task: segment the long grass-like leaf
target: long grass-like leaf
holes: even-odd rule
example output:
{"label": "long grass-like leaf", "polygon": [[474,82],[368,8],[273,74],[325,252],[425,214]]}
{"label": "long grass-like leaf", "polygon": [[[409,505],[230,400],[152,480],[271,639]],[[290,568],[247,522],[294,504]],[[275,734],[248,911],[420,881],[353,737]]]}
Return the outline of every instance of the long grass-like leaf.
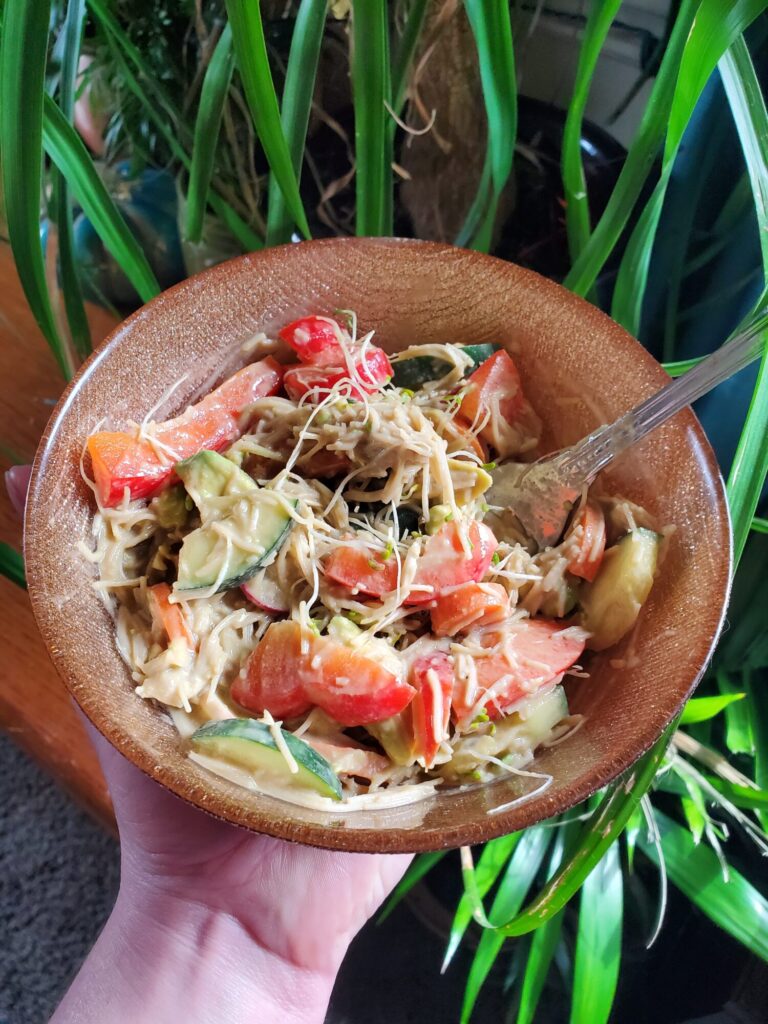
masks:
{"label": "long grass-like leaf", "polygon": [[0,575],[4,576],[14,583],[23,588],[26,588],[26,580],[22,555],[15,549],[4,542],[0,542]]}
{"label": "long grass-like leaf", "polygon": [[633,334],[638,334],[643,302],[655,237],[675,159],[685,131],[704,86],[727,50],[766,6],[765,0],[702,0],[685,45],[669,116],[669,128],[666,134],[660,178],[633,232],[619,270],[612,303],[612,316]]}
{"label": "long grass-like leaf", "polygon": [[227,24],[220,35],[205,73],[201,89],[198,111],[195,123],[191,165],[186,202],[186,216],[185,235],[190,242],[195,243],[201,240],[207,197],[211,180],[224,107],[234,68],[234,53],[230,26]]}
{"label": "long grass-like leaf", "polygon": [[[59,264],[64,305],[70,334],[75,352],[83,360],[90,352],[92,347],[90,329],[86,313],[74,249],[73,226],[73,214],[67,180],[61,172],[55,170],[52,175],[52,213],[58,229]],[[61,64],[59,92],[59,106],[65,118],[71,123],[73,119],[76,79],[85,11],[85,0],[69,0],[63,27],[63,54]]]}
{"label": "long grass-like leaf", "polygon": [[18,274],[30,308],[65,377],[69,379],[73,372],[71,354],[57,327],[47,287],[40,235],[42,168],[42,130],[44,83],[50,10],[50,0],[6,0],[3,12],[2,42],[0,48],[0,150],[3,155],[3,180],[8,233]]}
{"label": "long grass-like leaf", "polygon": [[594,72],[611,25],[623,0],[597,0],[590,7],[582,38],[573,92],[568,108],[562,143],[561,162],[565,204],[566,227],[571,261],[575,262],[587,243],[591,229],[588,195],[581,153],[581,140],[584,115]]}
{"label": "long grass-like leaf", "polygon": [[[465,7],[477,47],[482,88],[487,120],[487,144],[486,165],[466,223],[460,232],[458,242],[482,250],[488,249],[499,201],[512,170],[517,131],[517,88],[509,4],[506,0],[465,0]],[[469,223],[472,218],[481,226],[477,230]]]}
{"label": "long grass-like leaf", "polygon": [[[768,790],[768,672],[764,671],[751,672],[748,679],[749,695],[752,707],[751,721],[754,739],[754,779],[762,790]],[[768,830],[768,808],[756,810],[763,829]]]}
{"label": "long grass-like leaf", "polygon": [[605,855],[585,880],[580,893],[579,919],[574,961],[574,974],[570,1020],[571,1024],[605,1024],[610,1014],[617,986],[621,953],[623,906],[623,883],[619,844],[615,842],[608,849]]}
{"label": "long grass-like leaf", "polygon": [[405,896],[445,855],[449,851],[441,850],[417,855],[409,866],[402,878],[393,891],[378,919],[378,923],[382,923],[392,912]]}
{"label": "long grass-like leaf", "polygon": [[641,121],[616,184],[602,216],[593,231],[588,243],[564,280],[565,286],[583,296],[589,291],[617,242],[641,193],[665,137],[680,63],[685,45],[697,8],[697,0],[683,0]]}
{"label": "long grass-like leaf", "polygon": [[755,516],[752,521],[751,527],[753,531],[764,534],[768,534],[768,519]]}
{"label": "long grass-like leaf", "polygon": [[[534,931],[525,960],[520,991],[516,1024],[534,1024],[541,994],[561,937],[565,910],[561,911],[549,918]],[[552,877],[560,866],[565,851],[568,850],[577,833],[577,824],[572,822],[558,825],[548,870],[548,880]]]}
{"label": "long grass-like leaf", "polygon": [[[486,844],[475,869],[475,883],[482,899],[497,881],[499,875],[509,860],[521,838],[520,832],[500,837]],[[460,900],[451,927],[449,939],[441,970],[446,970],[457,950],[464,934],[472,919],[472,901],[465,891]]]}
{"label": "long grass-like leaf", "polygon": [[[495,922],[501,922],[516,914],[541,867],[553,836],[553,830],[545,826],[535,826],[525,831],[509,862],[502,878],[491,909],[490,919]],[[461,1024],[468,1024],[480,991],[505,941],[505,936],[497,931],[485,931],[482,936],[468,974],[461,1014]]]}
{"label": "long grass-like leaf", "polygon": [[[725,735],[725,745],[732,754],[745,754],[752,755],[754,751],[754,745],[749,704],[745,702],[730,703],[725,709],[726,728]],[[717,685],[723,698],[731,698],[735,695],[745,691],[745,687],[736,683],[728,672],[720,670],[716,672]],[[749,670],[744,670],[744,674],[748,676]]]}
{"label": "long grass-like leaf", "polygon": [[[412,0],[397,47],[392,57],[392,83],[391,87],[392,97],[392,108],[397,114],[401,112],[405,99],[409,71],[412,63],[428,6],[429,0]],[[394,119],[390,125],[390,130],[394,133],[396,126]]]}
{"label": "long grass-like leaf", "polygon": [[[301,0],[296,16],[287,66],[281,106],[281,121],[296,179],[300,183],[304,150],[327,11],[327,0]],[[274,173],[269,181],[266,244],[273,245],[290,241],[294,221],[289,211],[285,196]]]}
{"label": "long grass-like leaf", "polygon": [[730,694],[690,699],[683,710],[680,720],[680,725],[684,726],[709,720],[719,714],[736,701],[742,700],[745,696],[742,691]]}
{"label": "long grass-like leaf", "polygon": [[[764,283],[768,286],[768,114],[754,67],[744,40],[738,37],[720,63],[720,71],[744,154],[752,188],[762,252]],[[738,563],[749,535],[752,521],[768,471],[768,331],[765,336],[766,345],[751,402],[728,479],[728,495],[734,534],[734,563]],[[758,4],[753,0],[751,4],[744,4],[751,12],[767,7],[766,3]],[[763,303],[768,296],[768,289],[760,299]]]}
{"label": "long grass-like leaf", "polygon": [[81,138],[50,97],[46,96],[44,107],[44,147],[59,169],[66,177],[85,212],[101,239],[120,265],[143,302],[147,302],[161,290],[143,251],[129,229],[99,176]]}
{"label": "long grass-like leaf", "polygon": [[389,117],[385,104],[391,103],[391,81],[386,0],[356,0],[353,6],[352,19],[353,30],[351,64],[355,125],[356,234],[361,235],[388,235],[392,233],[392,135],[388,123]]}
{"label": "long grass-like leaf", "polygon": [[[140,103],[145,114],[161,135],[175,158],[190,172],[191,166],[188,146],[191,141],[182,116],[161,86],[152,70],[102,0],[87,0],[88,6],[97,23],[104,32],[122,76],[124,83]],[[242,219],[226,201],[212,189],[207,198],[212,209],[247,252],[263,247],[263,241]]]}
{"label": "long grass-like leaf", "polygon": [[[756,955],[768,961],[768,900],[731,866],[728,871],[728,881],[723,876],[723,868],[714,852],[705,844],[696,845],[688,830],[657,810],[656,815],[667,872],[672,882],[717,925],[722,928]],[[639,844],[647,856],[658,865],[658,853],[654,844],[641,834]]]}
{"label": "long grass-like leaf", "polygon": [[750,810],[760,810],[768,814],[768,789],[757,789],[746,786],[741,786],[718,777],[709,775],[706,780],[733,804],[740,808]]}
{"label": "long grass-like leaf", "polygon": [[287,141],[282,128],[278,103],[268,59],[259,0],[225,0],[231,26],[238,69],[253,123],[273,175],[284,195],[287,207],[304,238],[310,238],[310,232],[300,195],[298,183],[293,167]]}
{"label": "long grass-like leaf", "polygon": [[[621,780],[611,785],[596,812],[585,825],[576,848],[557,873],[521,913],[501,926],[501,931],[510,936],[523,935],[533,930],[562,909],[578,890],[609,847],[620,835],[633,812],[652,783],[676,726],[676,720],[669,725],[656,743]],[[462,866],[465,890],[471,899],[474,918],[486,928],[495,928],[494,924],[488,920],[476,883],[474,869],[468,857],[464,855]]]}

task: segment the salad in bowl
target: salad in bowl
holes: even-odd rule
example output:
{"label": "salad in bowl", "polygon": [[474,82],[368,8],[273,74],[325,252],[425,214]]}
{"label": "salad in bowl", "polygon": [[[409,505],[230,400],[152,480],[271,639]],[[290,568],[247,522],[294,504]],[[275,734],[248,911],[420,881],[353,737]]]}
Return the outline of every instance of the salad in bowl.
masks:
{"label": "salad in bowl", "polygon": [[351,809],[409,803],[442,790],[477,786],[511,773],[532,776],[537,784],[523,799],[546,788],[552,779],[534,765],[537,747],[566,741],[584,718],[570,714],[563,680],[589,677],[588,649],[607,650],[631,631],[654,582],[667,535],[639,505],[594,487],[584,492],[558,545],[537,551],[509,511],[488,500],[495,466],[502,461],[529,461],[541,455],[542,420],[529,402],[512,354],[495,345],[413,344],[389,358],[371,332],[359,336],[354,312],[308,316],[284,326],[276,339],[254,338],[258,356],[176,417],[96,431],[85,440],[82,470],[96,501],[91,541],[80,548],[97,570],[95,585],[114,618],[116,643],[135,684],[136,695],[169,715],[191,760],[234,783],[310,807]]}

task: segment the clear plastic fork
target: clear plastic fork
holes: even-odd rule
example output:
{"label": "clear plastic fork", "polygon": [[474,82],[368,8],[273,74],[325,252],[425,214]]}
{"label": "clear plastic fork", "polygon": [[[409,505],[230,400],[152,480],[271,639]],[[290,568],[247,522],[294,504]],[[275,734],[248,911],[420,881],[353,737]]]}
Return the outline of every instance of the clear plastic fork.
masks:
{"label": "clear plastic fork", "polygon": [[486,499],[494,506],[501,507],[513,514],[527,535],[541,548],[556,544],[560,538],[573,507],[583,491],[612,460],[684,408],[757,359],[763,353],[764,335],[768,327],[768,312],[761,310],[730,340],[691,369],[612,423],[600,427],[574,445],[530,464],[508,463],[501,465],[494,473],[494,483]]}

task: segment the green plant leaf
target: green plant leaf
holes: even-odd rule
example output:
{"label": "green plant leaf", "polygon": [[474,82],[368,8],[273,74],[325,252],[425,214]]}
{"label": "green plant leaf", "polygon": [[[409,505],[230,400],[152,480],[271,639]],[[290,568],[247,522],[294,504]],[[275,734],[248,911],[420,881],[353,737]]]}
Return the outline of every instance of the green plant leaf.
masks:
{"label": "green plant leaf", "polygon": [[[565,911],[562,910],[542,923],[534,932],[525,959],[525,964],[522,975],[516,1024],[534,1024],[539,1000],[557,948],[560,941]],[[578,830],[575,822],[558,824],[548,869],[548,880],[552,877],[559,867],[564,854],[576,837]]]}
{"label": "green plant leaf", "polygon": [[702,0],[685,45],[669,117],[660,178],[633,232],[620,266],[612,303],[612,316],[634,335],[639,333],[643,302],[655,237],[675,159],[684,133],[704,86],[722,58],[727,62],[726,51],[766,6],[765,0]]}
{"label": "green plant leaf", "polygon": [[434,852],[424,853],[416,856],[393,891],[378,919],[377,923],[381,923],[388,917],[403,898],[445,855],[448,850],[440,850]]}
{"label": "green plant leaf", "polygon": [[4,576],[14,583],[23,588],[26,588],[26,580],[22,555],[15,549],[6,543],[0,541],[0,575]]}
{"label": "green plant leaf", "polygon": [[580,895],[578,927],[574,961],[574,972],[570,1024],[605,1024],[610,1014],[617,986],[621,953],[623,908],[623,883],[619,844],[614,842],[594,869],[585,879]]}
{"label": "green plant leaf", "polygon": [[[553,836],[553,829],[540,825],[531,827],[524,832],[509,862],[502,878],[491,909],[490,920],[502,922],[517,913],[526,894],[540,870]],[[482,935],[468,975],[460,1019],[462,1024],[467,1024],[481,989],[505,941],[505,937],[500,931],[486,931]]]}
{"label": "green plant leaf", "polygon": [[[405,100],[408,77],[428,6],[428,0],[412,0],[406,17],[401,35],[392,60],[392,108],[398,115],[402,110]],[[394,136],[396,124],[393,119],[390,123],[390,130]]]}
{"label": "green plant leaf", "polygon": [[[184,119],[160,85],[155,74],[113,16],[106,8],[102,0],[87,0],[88,6],[95,19],[105,33],[124,83],[140,103],[147,117],[161,135],[176,159],[190,172],[192,163],[187,149],[191,141]],[[227,202],[212,189],[207,198],[212,209],[246,251],[256,250],[263,247],[263,240],[250,228]]]}
{"label": "green plant leaf", "polygon": [[498,203],[512,170],[517,131],[517,89],[513,41],[508,0],[463,0],[477,48],[482,88],[487,120],[487,149],[486,160],[488,171],[484,171],[466,223],[459,235],[458,244],[462,244],[476,229],[468,223],[473,216],[481,226],[469,241],[471,247],[486,251],[489,246]]}
{"label": "green plant leaf", "polygon": [[193,243],[201,242],[204,214],[213,171],[223,112],[234,69],[234,54],[231,29],[228,23],[224,28],[217,42],[205,73],[201,89],[197,116],[195,122],[192,156],[186,202],[186,238]]}
{"label": "green plant leaf", "polygon": [[[728,882],[723,877],[723,869],[714,852],[705,844],[696,845],[688,831],[661,812],[655,811],[668,876],[677,887],[717,925],[722,928],[756,955],[768,961],[768,900],[738,872],[730,866]],[[644,853],[658,866],[658,853],[654,845],[641,834],[639,844]]]}
{"label": "green plant leaf", "polygon": [[[287,65],[281,107],[281,124],[287,143],[296,180],[300,183],[304,151],[327,12],[327,0],[301,0],[296,16]],[[294,221],[276,177],[273,173],[269,180],[266,244],[270,246],[290,241]]]}
{"label": "green plant leaf", "polygon": [[562,141],[561,164],[564,192],[566,226],[571,263],[575,262],[588,241],[591,227],[587,186],[581,154],[581,140],[584,115],[594,72],[612,23],[623,0],[596,0],[590,6],[582,37],[573,92],[568,106]]}
{"label": "green plant leaf", "polygon": [[[74,249],[73,228],[73,214],[67,180],[61,172],[55,170],[52,174],[52,215],[58,229],[58,253],[62,295],[70,334],[75,351],[80,359],[85,359],[92,349],[91,334],[86,313]],[[75,89],[85,11],[85,0],[68,0],[66,14],[62,31],[63,43],[59,90],[59,106],[66,120],[72,124],[74,109]]]}
{"label": "green plant leaf", "polygon": [[749,810],[761,810],[768,814],[768,789],[754,789],[750,787],[738,785],[716,776],[707,775],[707,781],[739,808]]}
{"label": "green plant leaf", "polygon": [[390,235],[392,231],[392,133],[389,127],[389,116],[384,103],[391,103],[391,81],[386,0],[356,0],[352,10],[352,42],[351,69],[355,124],[356,188],[356,234],[364,236]]}
{"label": "green plant leaf", "polygon": [[717,696],[703,697],[690,699],[683,710],[680,720],[680,725],[682,726],[705,721],[714,717],[723,711],[731,704],[744,698],[746,693],[738,692]]}
{"label": "green plant leaf", "polygon": [[[476,885],[481,898],[485,896],[497,880],[500,873],[508,862],[521,838],[522,833],[518,832],[492,840],[485,845],[475,870]],[[450,963],[472,918],[472,902],[466,891],[461,897],[451,927],[449,939],[440,972],[445,971]]]}
{"label": "green plant leaf", "polygon": [[668,362],[664,362],[662,365],[665,370],[671,377],[675,378],[680,376],[692,369],[701,362],[703,357],[696,357],[691,359]]}
{"label": "green plant leaf", "polygon": [[47,287],[40,233],[42,170],[42,126],[45,71],[51,0],[6,0],[3,11],[2,39],[0,47],[0,151],[3,155],[3,180],[8,234],[16,267],[28,304],[66,379],[73,375],[72,356],[58,330]]}
{"label": "green plant leaf", "polygon": [[588,243],[564,280],[564,285],[580,295],[584,295],[590,290],[602,268],[614,249],[646,182],[665,136],[683,50],[697,10],[697,0],[682,0],[667,47],[664,53],[647,105],[616,184],[600,220],[593,231]]}
{"label": "green plant leaf", "polygon": [[273,175],[284,195],[287,207],[303,236],[309,238],[310,232],[300,195],[297,178],[292,165],[291,156],[281,123],[280,112],[268,59],[259,0],[225,0],[231,28],[238,69],[255,128]]}
{"label": "green plant leaf", "polygon": [[129,229],[99,176],[81,138],[50,97],[46,95],[44,106],[44,146],[59,170],[65,175],[84,211],[101,239],[117,261],[143,301],[146,302],[159,293],[160,288],[143,251]]}
{"label": "green plant leaf", "polygon": [[[575,850],[556,874],[522,912],[499,928],[505,935],[514,936],[529,933],[562,909],[579,889],[587,876],[600,860],[608,848],[620,835],[633,812],[652,783],[677,724],[675,719],[666,729],[654,746],[618,781],[610,786],[595,813],[584,826]],[[488,920],[477,886],[474,868],[465,848],[462,852],[463,857],[462,868],[465,890],[470,897],[474,917],[484,927],[494,929],[494,924]]]}
{"label": "green plant leaf", "polygon": [[[762,790],[768,790],[768,671],[756,671],[749,674],[747,686],[752,707],[751,719],[754,738],[754,750],[755,780]],[[764,830],[768,830],[768,808],[757,810],[758,818]]]}
{"label": "green plant leaf", "polygon": [[753,531],[764,534],[768,534],[768,519],[755,516],[752,521],[751,527]]}
{"label": "green plant leaf", "polygon": [[[768,114],[754,67],[744,40],[738,37],[720,63],[720,72],[744,154],[753,194],[762,254],[764,283],[768,284]],[[766,344],[751,402],[730,471],[727,485],[734,540],[734,564],[738,565],[746,543],[768,469],[768,331],[763,337]],[[743,4],[735,5],[746,9],[755,17],[767,4],[744,0]],[[768,294],[765,290],[758,305],[764,307]]]}

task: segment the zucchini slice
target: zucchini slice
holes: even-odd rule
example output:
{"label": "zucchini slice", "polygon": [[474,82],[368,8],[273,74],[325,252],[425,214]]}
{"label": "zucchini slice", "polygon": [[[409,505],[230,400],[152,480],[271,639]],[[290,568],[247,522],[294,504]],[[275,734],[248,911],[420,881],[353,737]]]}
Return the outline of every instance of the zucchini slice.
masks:
{"label": "zucchini slice", "polygon": [[[190,742],[199,753],[224,759],[249,771],[267,774],[282,781],[314,790],[321,795],[337,801],[343,799],[340,779],[326,759],[305,742],[276,725],[272,727],[251,719],[227,719],[205,724],[192,735]],[[289,757],[279,749],[283,741]],[[274,730],[279,734],[281,742],[276,740]],[[291,771],[291,758],[297,770]]]}
{"label": "zucchini slice", "polygon": [[615,545],[607,550],[602,564],[594,582],[585,586],[580,596],[582,626],[592,634],[586,644],[593,650],[603,650],[618,642],[633,626],[651,590],[658,561],[661,536],[651,530],[640,528],[629,532]]}
{"label": "zucchini slice", "polygon": [[292,526],[292,519],[284,503],[273,490],[259,487],[251,477],[226,458],[213,451],[204,451],[176,465],[176,469],[188,493],[199,509],[202,525],[185,537],[179,553],[178,574],[175,591],[182,592],[211,587],[219,580],[218,592],[239,586],[270,562]]}
{"label": "zucchini slice", "polygon": [[[438,379],[446,374],[450,365],[448,361],[430,356],[416,356],[393,364],[394,372],[392,383],[398,387],[417,390],[426,382]],[[463,350],[473,360],[473,364],[466,373],[471,373],[483,362],[499,349],[498,345],[487,343],[483,344],[460,346]]]}

